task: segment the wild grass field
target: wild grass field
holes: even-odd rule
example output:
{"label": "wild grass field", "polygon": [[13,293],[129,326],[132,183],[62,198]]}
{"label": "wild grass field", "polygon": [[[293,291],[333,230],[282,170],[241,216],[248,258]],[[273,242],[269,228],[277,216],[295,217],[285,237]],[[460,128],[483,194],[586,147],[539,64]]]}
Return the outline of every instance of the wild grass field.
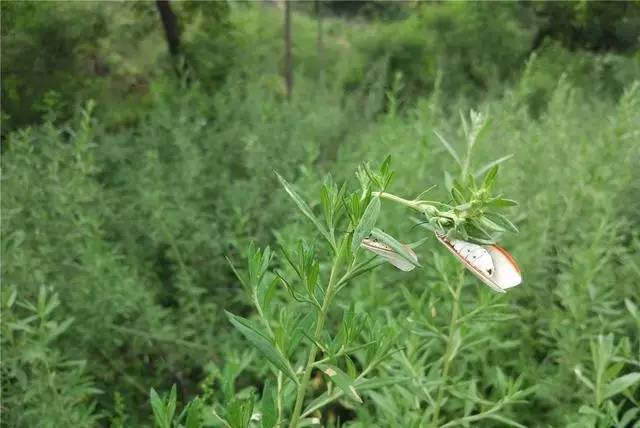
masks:
{"label": "wild grass field", "polygon": [[[640,7],[637,2],[495,3],[437,2],[291,2],[293,88],[289,97],[284,79],[283,2],[169,2],[180,26],[180,53],[170,56],[155,3],[3,2],[2,7],[2,155],[1,426],[6,427],[426,427],[640,427]],[[497,242],[515,257],[524,282],[501,295],[481,283],[436,239],[433,230],[461,240]],[[407,273],[358,245],[373,236],[383,242]]]}

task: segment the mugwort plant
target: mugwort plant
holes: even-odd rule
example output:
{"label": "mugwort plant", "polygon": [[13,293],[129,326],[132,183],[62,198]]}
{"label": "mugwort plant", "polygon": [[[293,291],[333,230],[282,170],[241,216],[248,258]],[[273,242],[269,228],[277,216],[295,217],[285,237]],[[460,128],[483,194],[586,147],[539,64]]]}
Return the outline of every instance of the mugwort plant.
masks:
{"label": "mugwort plant", "polygon": [[[314,225],[322,240],[302,239],[294,246],[282,244],[275,253],[269,247],[262,249],[249,245],[246,269],[237,268],[230,260],[231,266],[255,308],[257,321],[227,312],[230,322],[270,364],[274,376],[266,379],[260,403],[253,395],[216,414],[228,427],[247,427],[252,419],[262,427],[285,426],[295,428],[319,423],[320,409],[341,398],[355,404],[362,403],[362,391],[392,385],[403,380],[398,378],[374,378],[371,372],[397,350],[392,331],[364,314],[356,312],[353,305],[347,307],[339,324],[328,323],[329,316],[334,312],[339,293],[356,278],[387,262],[404,271],[421,266],[413,249],[424,242],[426,237],[412,244],[404,244],[376,226],[381,216],[381,199],[407,206],[423,216],[417,222],[450,242],[455,239],[488,244],[494,242],[495,233],[518,230],[498,209],[515,205],[515,201],[492,194],[499,164],[510,157],[504,157],[470,173],[470,153],[487,122],[483,115],[471,111],[471,124],[463,116],[463,125],[468,144],[463,159],[441,135],[441,142],[461,167],[460,178],[447,179],[452,200],[444,202],[421,199],[429,189],[414,199],[405,199],[388,191],[393,175],[389,156],[376,171],[364,163],[356,173],[360,188],[349,191],[346,184],[339,186],[328,177],[322,185],[319,196],[320,213],[316,212],[289,182],[276,172],[278,180],[304,217]],[[312,383],[321,373],[328,382],[324,392],[311,397]],[[444,388],[440,388],[431,414],[434,424],[438,423]],[[281,285],[289,299],[284,301],[276,291]],[[450,362],[454,351],[448,348],[446,360]],[[448,365],[443,368],[442,376],[447,377]],[[460,293],[459,287],[453,294],[455,299]]]}
{"label": "mugwort plant", "polygon": [[[357,311],[354,305],[338,301],[338,296],[353,280],[386,263],[406,272],[421,266],[414,249],[431,237],[432,233],[481,278],[499,272],[500,264],[492,265],[488,274],[475,268],[485,263],[498,261],[490,250],[498,233],[518,230],[499,210],[516,205],[515,201],[492,194],[499,164],[510,157],[506,156],[470,173],[470,152],[487,122],[483,115],[471,111],[471,124],[463,116],[463,126],[467,142],[466,155],[461,158],[450,144],[438,134],[442,143],[461,167],[459,178],[446,177],[451,198],[445,202],[421,198],[431,187],[412,200],[390,193],[389,188],[394,175],[388,156],[377,170],[365,163],[355,172],[360,187],[349,191],[346,183],[339,186],[330,178],[326,179],[319,192],[319,210],[315,210],[286,179],[276,172],[279,182],[302,214],[316,229],[323,240],[302,239],[294,244],[281,243],[275,252],[269,247],[261,249],[252,244],[248,247],[244,270],[228,260],[255,310],[255,319],[227,312],[228,320],[269,364],[272,374],[265,380],[260,400],[255,393],[235,398],[211,412],[218,424],[233,428],[262,427],[297,427],[324,424],[321,410],[339,400],[355,407],[363,403],[362,394],[370,390],[387,388],[409,380],[404,376],[378,376],[376,369],[401,350],[397,341],[397,330]],[[412,243],[403,243],[377,226],[382,216],[382,200],[400,204],[420,214],[413,221],[431,231]],[[456,351],[454,338],[450,337],[443,357],[442,382],[420,425],[439,424],[439,413],[445,398],[444,386]],[[175,393],[165,401],[154,392],[151,397],[156,418],[161,426],[168,426],[175,412]],[[189,404],[178,419],[188,421],[187,426],[199,426],[196,422],[207,418],[199,400]],[[450,335],[456,335],[462,280],[451,292],[453,299]],[[494,413],[509,400],[505,400],[488,413]],[[326,389],[320,393],[318,385],[325,385]],[[483,251],[487,252],[492,260],[487,260]],[[473,421],[485,417],[479,413]]]}

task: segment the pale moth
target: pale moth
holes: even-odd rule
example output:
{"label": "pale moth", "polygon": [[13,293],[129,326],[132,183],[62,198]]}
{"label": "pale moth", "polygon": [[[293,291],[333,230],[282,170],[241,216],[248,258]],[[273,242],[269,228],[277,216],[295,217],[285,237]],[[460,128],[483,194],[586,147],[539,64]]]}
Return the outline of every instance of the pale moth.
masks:
{"label": "pale moth", "polygon": [[361,247],[378,255],[397,268],[403,271],[410,271],[414,269],[418,263],[418,258],[414,251],[408,245],[403,245],[403,246],[411,260],[408,260],[393,250],[390,246],[375,239],[366,238],[361,241]]}
{"label": "pale moth", "polygon": [[436,232],[437,239],[453,254],[477,277],[496,292],[505,293],[506,289],[514,287],[518,285],[522,282],[522,278],[520,268],[508,251],[496,245],[480,245],[465,241],[456,239],[449,239],[445,235]]}

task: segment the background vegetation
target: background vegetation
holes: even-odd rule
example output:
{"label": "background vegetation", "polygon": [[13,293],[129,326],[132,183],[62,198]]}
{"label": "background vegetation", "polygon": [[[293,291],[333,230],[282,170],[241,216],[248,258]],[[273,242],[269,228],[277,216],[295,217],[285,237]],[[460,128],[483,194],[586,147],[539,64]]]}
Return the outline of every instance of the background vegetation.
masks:
{"label": "background vegetation", "polygon": [[[267,362],[230,323],[224,310],[256,320],[256,312],[224,256],[241,267],[250,241],[266,246],[320,238],[279,185],[274,168],[320,213],[319,190],[326,175],[355,185],[354,171],[363,161],[378,165],[391,154],[395,174],[390,189],[408,198],[437,183],[432,197],[447,202],[446,176],[457,168],[436,137],[435,129],[461,151],[464,141],[460,117],[473,108],[491,118],[473,155],[474,168],[513,153],[501,166],[496,190],[521,202],[509,214],[521,233],[504,235],[501,242],[516,256],[524,273],[524,284],[504,296],[493,293],[468,274],[431,238],[417,250],[423,267],[405,275],[387,264],[349,284],[327,318],[334,331],[345,325],[344,311],[364,318],[367,326],[383,326],[393,352],[370,373],[380,387],[361,390],[362,404],[344,396],[311,414],[324,426],[423,426],[438,394],[439,426],[640,427],[640,81],[640,6],[639,2],[483,3],[451,2],[313,2],[291,4],[292,91],[288,93],[284,78],[283,3],[169,2],[178,24],[179,43],[171,54],[155,2],[2,2],[2,427],[170,426],[170,408],[197,408],[205,425],[223,426],[214,411],[235,426],[265,426],[266,386],[276,378]],[[384,203],[379,225],[406,242],[429,236],[426,230],[413,229],[404,209]],[[272,315],[307,311],[278,286],[269,311]],[[327,377],[313,371],[309,400],[327,390]],[[241,420],[253,394],[258,403],[247,411],[263,417]],[[449,292],[452,281],[463,286],[454,300]],[[292,361],[302,360],[303,352],[293,352]],[[322,261],[321,276],[331,267]]]}

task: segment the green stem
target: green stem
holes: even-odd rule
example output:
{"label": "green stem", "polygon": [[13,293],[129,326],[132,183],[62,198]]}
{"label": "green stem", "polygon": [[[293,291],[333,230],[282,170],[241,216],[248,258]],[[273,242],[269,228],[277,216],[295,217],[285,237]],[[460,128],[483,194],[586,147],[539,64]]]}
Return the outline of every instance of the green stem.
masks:
{"label": "green stem", "polygon": [[445,218],[455,223],[457,218],[456,214],[450,211],[440,211],[433,203],[437,204],[437,202],[416,199],[412,200],[408,200],[392,194],[384,192],[372,192],[372,195],[395,202],[425,214],[427,218],[438,217]]}
{"label": "green stem", "polygon": [[281,426],[283,410],[282,407],[283,383],[283,377],[282,372],[278,372],[277,379],[277,414],[278,414],[276,427],[280,427]]}
{"label": "green stem", "polygon": [[417,205],[415,200],[408,200],[392,194],[384,192],[372,192],[372,195],[395,202],[400,204],[418,210]]}
{"label": "green stem", "polygon": [[[453,342],[453,338],[457,328],[457,321],[459,313],[459,297],[462,284],[462,279],[459,279],[457,287],[453,292],[453,304],[447,341],[447,345],[443,359],[443,368],[441,378],[441,383],[438,390],[432,421],[432,426],[438,427],[441,404],[444,397],[444,392],[447,381],[452,359],[452,353],[454,349]],[[426,412],[423,421],[426,425],[427,416]]]}
{"label": "green stem", "polygon": [[[318,349],[314,341],[310,346],[309,352],[301,383],[299,384],[294,408],[289,426],[289,428],[297,428],[298,426],[303,403],[313,367]],[[331,301],[333,297],[333,293],[336,282],[336,273],[339,262],[336,258],[332,268],[329,281],[322,306],[319,313],[313,338],[317,341],[322,330]]]}

